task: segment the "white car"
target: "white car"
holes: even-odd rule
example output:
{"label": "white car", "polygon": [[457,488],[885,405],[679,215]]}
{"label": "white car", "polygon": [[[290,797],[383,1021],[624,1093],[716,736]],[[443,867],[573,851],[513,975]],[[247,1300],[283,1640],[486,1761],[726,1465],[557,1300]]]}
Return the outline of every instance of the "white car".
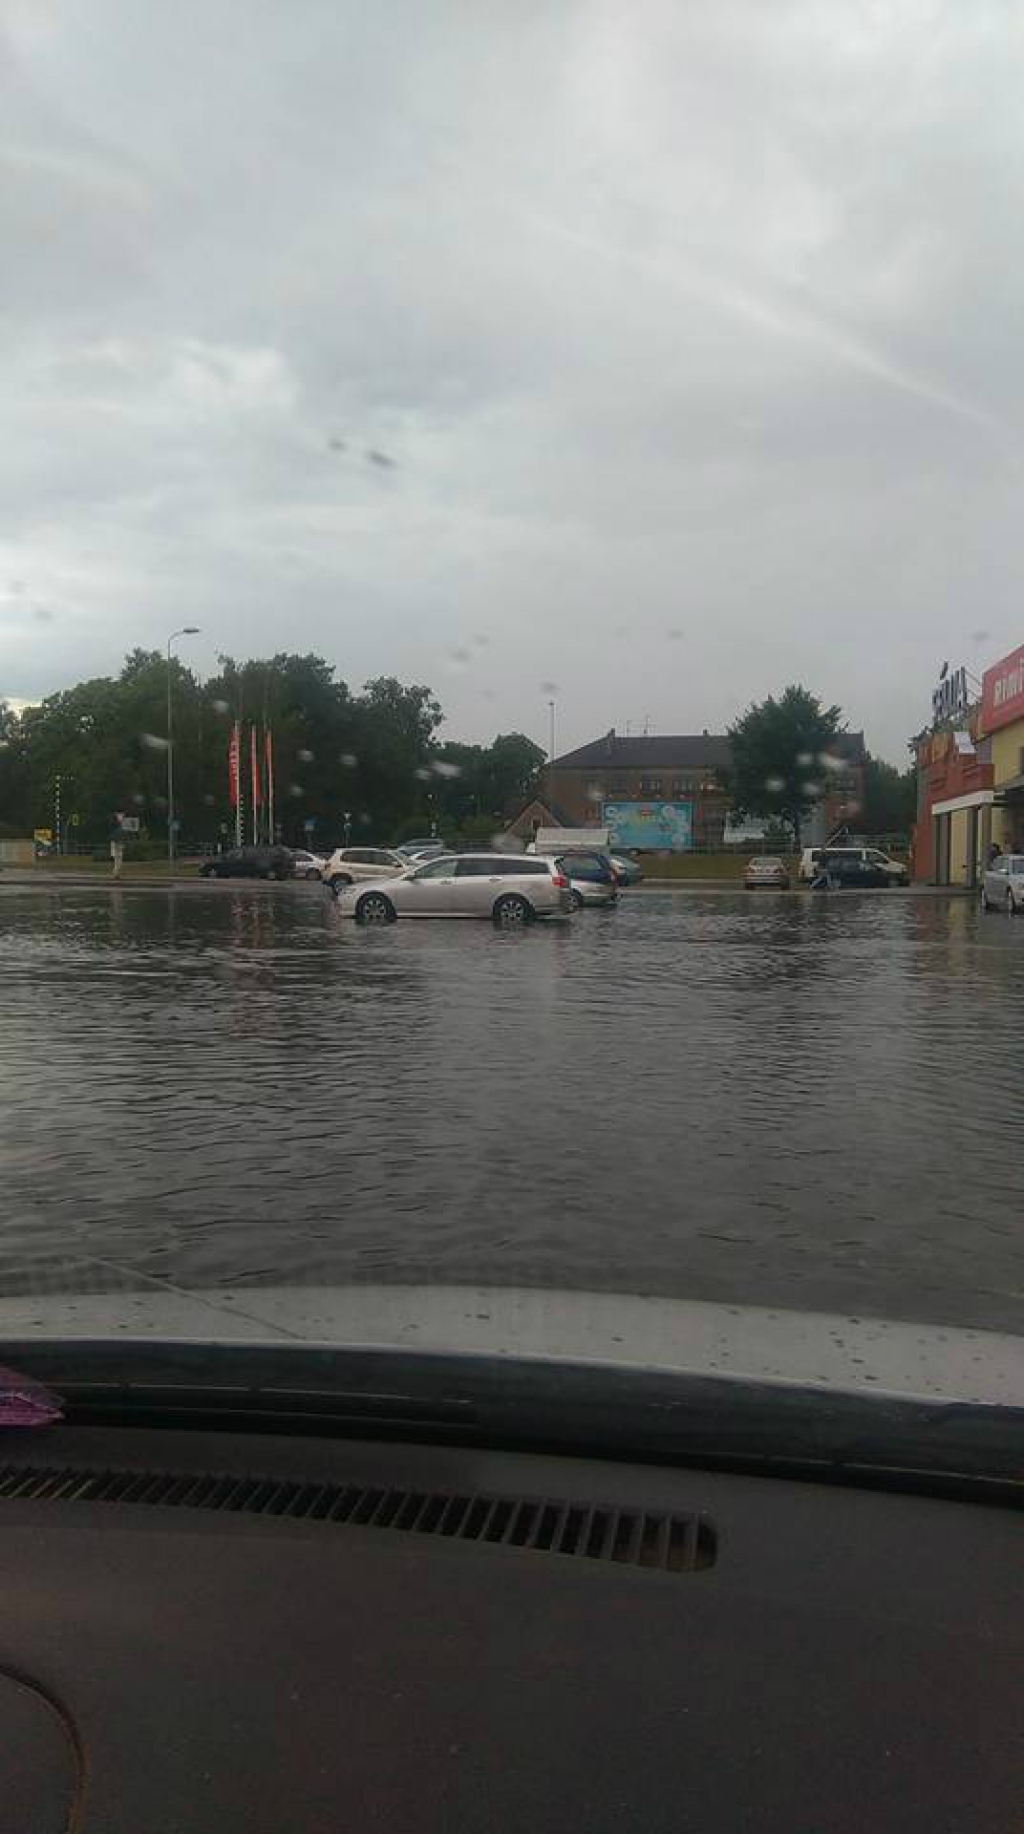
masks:
{"label": "white car", "polygon": [[395,849],[350,846],[336,849],[322,868],[321,877],[336,893],[348,886],[366,881],[390,878],[407,871],[412,863]]}
{"label": "white car", "polygon": [[841,859],[860,860],[865,864],[879,869],[887,875],[890,885],[903,886],[908,885],[909,877],[906,864],[896,860],[878,848],[849,846],[827,846],[803,849],[799,869],[799,879],[804,882],[809,882],[817,876],[819,865],[827,859]]}
{"label": "white car", "polygon": [[573,907],[569,881],[558,860],[549,857],[487,854],[447,855],[421,863],[397,878],[340,888],[338,902],[341,913],[363,924],[390,924],[400,917],[453,917],[490,919],[504,926],[522,926],[539,917],[567,914]]}
{"label": "white car", "polygon": [[981,903],[984,910],[998,909],[1012,915],[1024,912],[1024,855],[1003,854],[996,857],[983,874],[981,889]]}
{"label": "white car", "polygon": [[304,849],[292,849],[292,876],[309,880],[319,880],[327,863],[325,858]]}

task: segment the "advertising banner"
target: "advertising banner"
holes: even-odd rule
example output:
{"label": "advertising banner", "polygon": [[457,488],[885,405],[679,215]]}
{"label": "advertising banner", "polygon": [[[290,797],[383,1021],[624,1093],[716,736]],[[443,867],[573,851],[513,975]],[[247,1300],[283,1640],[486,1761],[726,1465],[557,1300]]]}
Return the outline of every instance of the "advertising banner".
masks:
{"label": "advertising banner", "polygon": [[622,802],[606,802],[603,806],[603,821],[609,830],[611,846],[627,850],[654,850],[687,851],[693,847],[693,802],[626,801]]}
{"label": "advertising banner", "polygon": [[985,734],[1024,718],[1024,646],[1020,646],[984,673],[982,688],[982,730]]}

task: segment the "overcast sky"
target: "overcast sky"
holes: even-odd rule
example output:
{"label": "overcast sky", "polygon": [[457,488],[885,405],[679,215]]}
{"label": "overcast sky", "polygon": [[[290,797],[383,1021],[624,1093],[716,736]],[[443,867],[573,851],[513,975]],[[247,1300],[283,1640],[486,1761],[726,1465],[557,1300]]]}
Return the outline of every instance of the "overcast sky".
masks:
{"label": "overcast sky", "polygon": [[178,624],[203,627],[181,653],[209,675],[218,652],[322,651],[353,685],[382,672],[432,684],[446,708],[446,736],[473,739],[522,728],[546,744],[549,698],[557,698],[559,750],[608,729],[719,730],[751,700],[797,679],[840,705],[878,753],[902,763],[943,658],[978,671],[1024,638],[1024,6],[1000,0],[388,0],[5,0],[0,75],[0,695],[25,699],[118,667],[129,646],[159,646]]}

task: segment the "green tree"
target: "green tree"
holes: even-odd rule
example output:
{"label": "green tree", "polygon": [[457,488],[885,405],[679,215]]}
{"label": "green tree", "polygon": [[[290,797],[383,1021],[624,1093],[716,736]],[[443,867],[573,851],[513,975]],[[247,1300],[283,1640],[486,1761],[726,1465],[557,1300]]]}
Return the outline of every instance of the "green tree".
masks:
{"label": "green tree", "polygon": [[433,748],[430,769],[435,782],[432,788],[438,820],[442,827],[467,834],[474,825],[479,833],[491,833],[509,812],[511,805],[522,804],[536,782],[547,754],[523,733],[498,735],[489,746],[463,744],[449,741]]}
{"label": "green tree", "polygon": [[864,796],[861,814],[855,826],[862,832],[875,835],[908,833],[916,818],[917,796],[917,779],[916,766],[912,764],[902,771],[884,761],[869,757],[864,772]]}
{"label": "green tree", "polygon": [[839,706],[823,708],[818,698],[801,686],[791,684],[778,699],[771,697],[753,706],[729,729],[733,757],[729,783],[735,814],[783,818],[792,828],[795,848],[799,851],[803,818],[825,793],[829,767],[829,745],[842,729]]}

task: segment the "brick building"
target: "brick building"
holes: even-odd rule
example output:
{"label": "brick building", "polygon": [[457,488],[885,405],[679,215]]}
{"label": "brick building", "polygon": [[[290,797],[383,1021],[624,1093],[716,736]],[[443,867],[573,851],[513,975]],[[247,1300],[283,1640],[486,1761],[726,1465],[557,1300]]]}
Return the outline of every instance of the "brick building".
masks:
{"label": "brick building", "polygon": [[[509,827],[526,841],[538,827],[611,827],[623,847],[656,850],[716,849],[722,847],[731,803],[727,782],[733,756],[729,736],[716,734],[619,736],[612,728],[607,734],[555,759],[543,772],[537,794],[517,815]],[[856,825],[863,803],[866,754],[863,732],[839,734],[830,748],[836,766],[826,775],[827,794],[811,813],[805,833],[806,844],[822,841],[843,825]]]}
{"label": "brick building", "polygon": [[729,805],[725,779],[731,759],[730,741],[723,734],[618,736],[613,728],[605,735],[555,759],[543,774],[542,797],[559,808],[570,826],[607,825],[610,808],[627,810],[632,827],[629,844],[643,844],[634,837],[649,825],[651,847],[663,844],[658,817],[668,811],[678,811],[671,845],[688,845],[711,848],[721,844]]}

